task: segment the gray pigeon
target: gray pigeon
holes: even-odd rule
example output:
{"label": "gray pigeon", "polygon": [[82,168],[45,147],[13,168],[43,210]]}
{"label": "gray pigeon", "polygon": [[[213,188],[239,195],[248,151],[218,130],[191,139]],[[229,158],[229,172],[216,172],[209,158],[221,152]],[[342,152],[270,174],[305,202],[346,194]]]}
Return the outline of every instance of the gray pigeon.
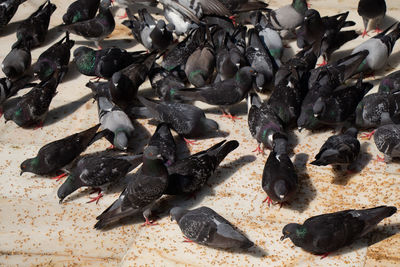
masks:
{"label": "gray pigeon", "polygon": [[347,166],[350,171],[355,169],[354,163],[355,163],[358,157],[360,150],[360,143],[357,139],[357,135],[358,131],[354,128],[348,128],[345,133],[332,136],[328,138],[320,149],[319,153],[315,156],[315,160],[309,164],[320,166],[325,166],[330,164],[336,166]]}
{"label": "gray pigeon", "polygon": [[367,33],[369,21],[372,19],[376,20],[376,32],[380,31],[379,27],[381,22],[385,16],[386,12],[386,4],[385,0],[360,0],[358,4],[358,8],[357,10],[359,15],[362,17],[364,26],[364,30],[362,35],[363,37],[368,34]]}
{"label": "gray pigeon", "polygon": [[396,71],[388,75],[382,79],[379,85],[378,92],[386,93],[399,91],[400,89],[400,71]]}
{"label": "gray pigeon", "polygon": [[102,130],[107,129],[113,133],[113,137],[112,144],[117,148],[121,150],[126,150],[128,147],[129,140],[133,133],[134,129],[133,125],[130,119],[127,114],[105,97],[99,97],[97,101],[98,103],[98,108],[99,120],[101,124]]}
{"label": "gray pigeon", "polygon": [[365,60],[363,61],[358,69],[358,72],[367,71],[374,71],[382,69],[385,65],[391,53],[396,42],[400,37],[400,23],[397,23],[396,28],[392,31],[390,33],[386,34],[394,25],[389,27],[381,33],[369,39],[362,43],[353,50],[352,54],[365,50],[369,50],[369,54]]}
{"label": "gray pigeon", "polygon": [[190,83],[196,87],[200,87],[204,86],[209,83],[211,79],[214,72],[215,64],[215,53],[213,47],[207,42],[197,48],[189,57],[185,65],[185,73]]}
{"label": "gray pigeon", "polygon": [[[60,204],[68,196],[83,186],[94,187],[98,188],[115,182],[124,177],[127,173],[135,168],[140,164],[142,157],[139,155],[130,156],[124,155],[113,155],[106,153],[102,153],[88,154],[79,159],[71,171],[65,182],[61,185],[57,192]],[[101,190],[99,190],[99,195],[90,202],[97,201],[102,197]]]}
{"label": "gray pigeon", "polygon": [[298,186],[298,177],[294,166],[288,155],[287,148],[287,138],[275,138],[273,151],[269,155],[264,167],[262,178],[262,188],[267,194],[267,198],[263,201],[268,201],[268,205],[273,202],[282,203],[287,202],[293,199],[296,194]]}
{"label": "gray pigeon", "polygon": [[392,216],[397,211],[396,207],[390,206],[380,206],[375,208],[356,210],[346,210],[333,213],[319,215],[307,219],[302,225],[295,223],[287,224],[282,231],[283,235],[281,241],[289,237],[296,246],[300,247],[309,252],[325,257],[330,253],[350,244],[369,233],[377,224],[385,218]]}
{"label": "gray pigeon", "polygon": [[384,161],[387,162],[391,161],[392,158],[400,157],[400,125],[396,124],[390,124],[381,126],[375,131],[374,136],[374,141],[376,146],[380,152],[384,153]]}
{"label": "gray pigeon", "polygon": [[255,245],[251,241],[235,228],[232,224],[210,208],[204,206],[193,210],[187,210],[180,207],[175,207],[170,210],[171,220],[176,220],[182,232],[185,236],[187,240],[215,248],[230,249],[247,249]]}
{"label": "gray pigeon", "polygon": [[101,214],[96,218],[98,221],[93,228],[100,229],[105,228],[117,222],[121,219],[130,217],[142,213],[146,221],[145,225],[151,225],[154,223],[148,220],[151,213],[151,208],[155,203],[163,194],[168,184],[168,175],[167,170],[163,163],[157,147],[149,146],[145,148],[143,156],[143,164],[116,201]]}
{"label": "gray pigeon", "polygon": [[101,0],[99,8],[99,12],[95,18],[83,21],[79,21],[74,23],[63,26],[63,29],[72,33],[83,37],[89,40],[94,41],[96,47],[101,48],[99,44],[103,39],[112,33],[115,27],[115,21],[113,16],[110,10],[111,4],[111,0]]}
{"label": "gray pigeon", "polygon": [[2,63],[2,69],[4,73],[7,77],[11,79],[15,79],[24,74],[27,69],[31,66],[31,52],[29,47],[25,47],[21,42],[20,44],[13,48],[7,55],[4,59]]}
{"label": "gray pigeon", "polygon": [[267,13],[269,21],[274,28],[278,30],[286,30],[293,31],[294,29],[302,24],[304,19],[304,15],[308,8],[306,0],[292,0],[292,4],[283,6],[275,10],[272,10]]}

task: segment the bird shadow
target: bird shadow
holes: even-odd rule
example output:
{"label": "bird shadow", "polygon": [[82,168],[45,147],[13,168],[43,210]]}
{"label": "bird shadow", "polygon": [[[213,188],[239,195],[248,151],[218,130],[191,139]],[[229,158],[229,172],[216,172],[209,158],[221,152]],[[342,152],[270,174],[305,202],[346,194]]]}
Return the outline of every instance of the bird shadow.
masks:
{"label": "bird shadow", "polygon": [[[236,116],[236,115],[240,116],[241,115],[246,115],[247,113],[247,102],[243,101],[239,103],[231,106],[229,106],[228,110],[231,114]],[[211,107],[203,109],[203,110],[205,113],[216,114],[221,114],[221,108],[217,107],[218,106],[215,106]]]}
{"label": "bird shadow", "polygon": [[[127,50],[137,45],[139,43],[133,39],[106,39],[99,42],[100,47],[101,46],[104,50],[104,48],[113,47],[118,47],[118,48]],[[87,40],[76,40],[75,43],[76,46],[86,46],[91,47],[95,49],[99,49],[95,45],[93,41]]]}
{"label": "bird shadow", "polygon": [[391,224],[380,226],[378,226],[372,231],[366,235],[361,239],[357,241],[353,244],[349,246],[347,246],[331,254],[333,256],[340,255],[344,255],[360,249],[368,247],[384,240],[399,233],[400,231],[400,223],[394,223],[396,224]]}
{"label": "bird shadow", "polygon": [[310,156],[304,153],[300,153],[295,156],[293,163],[296,168],[299,180],[299,188],[295,198],[291,202],[284,206],[288,207],[290,209],[295,210],[301,213],[305,211],[308,207],[311,202],[317,195],[316,190],[307,172],[306,165],[309,157]]}
{"label": "bird shadow", "polygon": [[1,30],[0,31],[0,37],[4,37],[14,33],[16,33],[17,30],[19,26],[24,20],[22,20],[18,21],[12,22],[8,24]]}
{"label": "bird shadow", "polygon": [[332,169],[334,174],[333,183],[337,185],[347,185],[351,178],[360,173],[368,164],[372,159],[374,157],[368,152],[368,148],[370,144],[370,143],[365,142],[361,145],[360,150],[360,152],[354,164],[354,168],[355,169],[350,172],[339,170],[334,168]]}
{"label": "bird shadow", "polygon": [[63,83],[77,79],[78,77],[82,75],[78,70],[75,63],[76,62],[70,61],[68,67],[68,71],[65,76],[64,76],[62,81]]}
{"label": "bird shadow", "polygon": [[45,41],[38,47],[44,47],[54,43],[54,41],[59,39],[63,35],[65,35],[65,32],[61,31],[56,27],[52,27],[54,28],[49,29],[46,35]]}
{"label": "bird shadow", "polygon": [[48,112],[47,117],[47,118],[44,123],[44,126],[48,126],[53,124],[65,118],[73,113],[86,103],[88,101],[92,98],[92,93],[89,93],[76,100],[63,105],[53,109]]}

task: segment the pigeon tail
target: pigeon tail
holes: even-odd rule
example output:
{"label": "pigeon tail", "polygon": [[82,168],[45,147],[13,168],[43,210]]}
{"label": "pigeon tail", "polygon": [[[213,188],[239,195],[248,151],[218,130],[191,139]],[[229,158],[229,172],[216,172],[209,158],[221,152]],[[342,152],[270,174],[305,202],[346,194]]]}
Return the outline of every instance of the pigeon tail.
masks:
{"label": "pigeon tail", "polygon": [[359,216],[358,218],[363,221],[364,221],[365,225],[365,226],[361,235],[362,236],[366,234],[372,230],[377,224],[385,218],[392,216],[393,214],[397,212],[397,208],[393,206],[380,206],[373,208],[359,211],[355,211],[353,216]]}

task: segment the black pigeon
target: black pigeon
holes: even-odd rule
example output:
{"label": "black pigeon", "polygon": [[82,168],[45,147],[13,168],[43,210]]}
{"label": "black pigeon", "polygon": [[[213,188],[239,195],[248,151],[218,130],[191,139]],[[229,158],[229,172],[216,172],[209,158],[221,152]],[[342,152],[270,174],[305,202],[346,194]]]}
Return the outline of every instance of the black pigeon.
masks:
{"label": "black pigeon", "polygon": [[369,232],[381,221],[385,218],[393,215],[397,211],[396,207],[390,206],[380,206],[374,208],[358,210],[347,210],[315,216],[308,219],[301,225],[296,223],[287,224],[282,231],[283,235],[281,241],[289,237],[294,244],[313,254],[326,255],[352,243],[357,239],[363,237]]}
{"label": "black pigeon", "polygon": [[313,109],[314,104],[317,99],[322,96],[329,96],[336,88],[342,84],[353,75],[358,72],[361,63],[368,55],[368,51],[364,50],[352,55],[348,56],[337,61],[312,70],[309,79],[308,84],[309,90],[303,101],[300,115],[297,121],[297,125],[300,130],[304,128],[311,130],[317,129],[322,126],[321,122],[314,116]]}
{"label": "black pigeon", "polygon": [[327,96],[322,96],[318,98],[314,104],[313,109],[314,116],[318,119],[321,123],[331,125],[338,125],[343,123],[351,117],[355,118],[355,111],[357,106],[367,92],[372,89],[373,85],[369,83],[362,83],[363,76],[362,73],[356,85],[353,85],[336,88],[331,95]]}
{"label": "black pigeon", "polygon": [[250,29],[248,33],[248,42],[245,55],[247,60],[252,68],[258,73],[255,79],[256,90],[260,92],[265,92],[271,85],[273,81],[274,76],[278,68],[277,64],[271,54],[268,48],[264,46],[260,38],[259,33],[256,29]]}
{"label": "black pigeon", "polygon": [[7,55],[4,59],[2,63],[2,69],[4,73],[7,77],[11,79],[15,79],[19,77],[25,73],[31,65],[31,60],[32,62],[30,47],[26,47],[22,42],[13,48]]}
{"label": "black pigeon", "polygon": [[[174,70],[169,71],[155,63],[148,74],[151,85],[154,90],[157,97],[164,101],[176,100],[175,94],[176,90],[182,89],[186,87],[184,80],[185,76],[184,71]],[[179,75],[179,73],[183,73],[183,75]]]}
{"label": "black pigeon", "polygon": [[155,49],[161,51],[166,50],[173,41],[173,36],[171,28],[169,25],[166,25],[165,21],[161,19],[157,21],[150,15],[146,9],[139,10],[139,18],[136,17],[126,8],[129,20],[122,21],[122,24],[131,29],[133,35],[135,39],[150,51]]}
{"label": "black pigeon", "polygon": [[386,11],[386,4],[385,0],[360,0],[358,5],[358,9],[357,10],[359,15],[362,17],[364,25],[364,30],[362,35],[363,37],[368,34],[367,33],[368,28],[369,20],[373,19],[378,20],[376,23],[377,26],[376,29],[377,32],[380,31],[379,27],[381,20],[385,17]]}
{"label": "black pigeon", "polygon": [[26,159],[20,166],[21,170],[21,174],[25,172],[29,172],[40,175],[46,175],[53,174],[70,163],[82,153],[94,140],[94,138],[100,125],[99,124],[86,130],[49,143],[42,147],[34,158]]}
{"label": "black pigeon", "polygon": [[[179,134],[185,137],[189,138],[202,137],[208,132],[214,131],[218,129],[218,124],[213,120],[206,118],[203,110],[197,107],[192,105],[174,102],[165,102],[138,97],[141,102],[146,106],[148,115],[162,122],[166,123]],[[132,115],[136,115],[134,111]]]}
{"label": "black pigeon", "polygon": [[148,145],[157,147],[163,159],[165,165],[167,166],[171,166],[176,160],[176,153],[177,149],[176,144],[172,135],[169,127],[168,124],[162,122],[158,124],[156,129],[153,135],[150,139]]}
{"label": "black pigeon", "polygon": [[188,34],[186,38],[177,44],[177,45],[164,55],[163,60],[161,66],[167,70],[170,71],[179,67],[183,70],[189,56],[204,42],[205,38],[205,31],[204,27],[200,27],[200,28],[193,30]]}
{"label": "black pigeon", "polygon": [[40,46],[45,40],[48,30],[51,15],[56,9],[56,5],[53,4],[48,0],[40,6],[38,10],[31,15],[19,25],[16,34],[18,40],[13,46],[13,48],[18,46],[21,43],[26,47],[32,48]]}
{"label": "black pigeon", "polygon": [[177,91],[176,95],[180,97],[181,99],[191,101],[195,100],[203,102],[212,105],[216,105],[221,107],[222,109],[240,102],[245,98],[252,87],[253,82],[253,78],[258,74],[253,68],[249,67],[242,67],[236,74],[234,78],[232,78],[197,88],[182,89]]}
{"label": "black pigeon", "polygon": [[364,97],[358,105],[356,111],[356,126],[361,129],[376,128],[383,125],[390,124],[400,124],[400,92],[395,92],[393,93],[376,93],[370,94]]}
{"label": "black pigeon", "polygon": [[230,222],[225,219],[213,210],[205,206],[192,210],[187,210],[180,207],[174,207],[170,212],[171,220],[176,220],[180,228],[186,239],[204,245],[216,248],[229,249],[247,249],[253,246],[255,244],[251,241],[234,227]]}
{"label": "black pigeon", "polygon": [[116,201],[101,214],[96,218],[98,221],[93,228],[100,229],[105,228],[117,222],[121,219],[130,217],[140,213],[142,213],[147,225],[154,224],[148,220],[151,213],[151,209],[154,204],[163,194],[168,184],[168,173],[166,168],[163,163],[157,147],[149,146],[145,150],[143,156],[143,164]]}
{"label": "black pigeon", "polygon": [[35,74],[36,73],[40,80],[45,80],[52,76],[55,71],[59,70],[60,80],[60,82],[68,70],[68,66],[70,58],[70,49],[74,46],[75,41],[69,39],[69,33],[67,32],[65,37],[50,47],[40,55],[38,59],[33,68]]}
{"label": "black pigeon", "polygon": [[360,143],[357,139],[357,129],[353,128],[349,128],[345,133],[332,136],[328,138],[320,149],[319,153],[315,156],[315,160],[309,164],[320,166],[325,166],[330,164],[336,166],[341,165],[348,166],[348,170],[354,170],[355,166],[353,165],[356,161],[360,151]]}
{"label": "black pigeon", "polygon": [[94,50],[91,48],[82,46],[75,49],[73,54],[75,62],[79,72],[85,75],[90,76],[95,76],[105,78],[111,78],[114,73],[136,62],[137,63],[142,62],[148,55],[143,55],[143,51],[127,52],[126,50],[114,47],[98,50]]}
{"label": "black pigeon", "polygon": [[287,138],[282,136],[282,137],[274,139],[274,147],[269,155],[264,167],[262,179],[262,188],[267,194],[267,198],[263,201],[268,201],[268,205],[273,202],[282,203],[292,200],[296,194],[298,186],[298,177],[294,166],[288,155],[287,148]]}
{"label": "black pigeon", "polygon": [[[117,182],[118,180],[122,178],[130,171],[137,167],[141,161],[141,155],[127,156],[129,155],[113,155],[106,153],[102,153],[88,154],[78,160],[71,170],[66,180],[60,187],[57,192],[60,204],[68,196],[80,188],[85,186],[90,187],[96,187],[96,188]],[[94,200],[98,200],[102,195],[101,194]]]}
{"label": "black pigeon", "polygon": [[59,83],[59,78],[56,72],[49,80],[41,82],[30,90],[29,92],[22,96],[11,99],[8,101],[15,101],[14,105],[11,106],[4,111],[4,117],[6,121],[13,120],[18,126],[23,127],[30,127],[36,125],[42,126],[44,120],[46,116],[49,109],[50,104],[53,98],[56,94],[56,89]]}
{"label": "black pigeon", "polygon": [[71,33],[84,37],[84,38],[95,42],[96,47],[100,48],[99,42],[112,33],[115,27],[115,21],[110,9],[111,4],[111,0],[101,0],[99,8],[99,12],[95,18],[83,21],[79,21],[68,25],[64,25],[63,28]]}
{"label": "black pigeon", "polygon": [[[13,81],[8,78],[1,78],[0,81],[0,106],[9,98],[13,96],[21,89],[28,87],[29,87],[33,84],[28,83],[32,80],[33,77],[29,75],[25,75],[17,80],[13,80]],[[0,112],[0,116],[2,114],[1,110]]]}
{"label": "black pigeon", "polygon": [[308,79],[310,75],[309,71],[314,68],[318,58],[311,46],[302,50],[282,65],[278,70],[275,76],[275,88],[268,100],[268,104],[279,118],[285,127],[291,127],[295,125],[300,114],[302,102],[308,91]]}
{"label": "black pigeon", "polygon": [[389,125],[384,125],[378,128],[374,133],[374,141],[376,146],[380,152],[384,153],[384,161],[387,162],[391,161],[392,158],[396,158],[400,157],[400,125],[396,124],[387,124]]}
{"label": "black pigeon", "polygon": [[18,9],[19,5],[26,1],[27,0],[2,0],[0,4],[0,29],[7,25],[12,18],[15,14]]}
{"label": "black pigeon", "polygon": [[358,34],[354,30],[350,31],[341,31],[342,28],[355,25],[354,21],[346,21],[349,12],[341,13],[334,16],[326,16],[321,18],[319,12],[313,9],[308,9],[305,14],[305,19],[303,25],[296,31],[297,39],[297,44],[299,48],[303,48],[314,43],[320,43],[321,52],[320,53],[324,58],[324,64],[329,61],[330,56],[332,52],[340,48],[345,43],[358,37]]}
{"label": "black pigeon", "polygon": [[202,188],[209,178],[215,171],[224,158],[231,152],[237,148],[239,144],[236,140],[230,141],[223,140],[206,150],[197,153],[186,158],[180,160],[168,167],[169,179],[168,187],[165,192],[165,194],[175,195],[184,194],[191,194]]}
{"label": "black pigeon", "polygon": [[68,8],[66,13],[64,14],[62,18],[65,24],[72,24],[77,22],[89,20],[93,18],[96,14],[98,7],[99,9],[100,0],[77,0],[70,4]]}
{"label": "black pigeon", "polygon": [[381,70],[385,65],[387,61],[393,50],[393,48],[396,42],[400,37],[400,23],[397,24],[394,30],[389,33],[387,32],[397,23],[395,23],[379,34],[367,40],[356,47],[351,53],[354,54],[364,50],[370,51],[368,57],[363,61],[358,70],[358,72],[372,71]]}
{"label": "black pigeon", "polygon": [[382,92],[386,93],[400,91],[400,71],[396,71],[388,75],[382,79],[379,85],[378,92]]}
{"label": "black pigeon", "polygon": [[256,151],[263,152],[260,148],[260,144],[263,144],[265,148],[272,149],[273,147],[273,143],[275,135],[284,135],[284,130],[281,121],[274,111],[266,102],[262,102],[259,96],[255,93],[249,93],[248,105],[250,106],[248,113],[248,123],[251,135],[256,139],[259,145]]}

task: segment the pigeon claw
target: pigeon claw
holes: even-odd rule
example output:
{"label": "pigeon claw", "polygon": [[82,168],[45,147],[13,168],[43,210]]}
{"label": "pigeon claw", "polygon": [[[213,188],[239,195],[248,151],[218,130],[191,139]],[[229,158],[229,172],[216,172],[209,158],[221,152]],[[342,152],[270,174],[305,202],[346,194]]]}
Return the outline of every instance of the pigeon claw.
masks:
{"label": "pigeon claw", "polygon": [[115,146],[113,144],[111,145],[106,149],[110,149],[109,150],[115,149]]}
{"label": "pigeon claw", "polygon": [[326,253],[318,255],[321,256],[321,260],[327,257],[330,253],[331,252],[328,252]]}
{"label": "pigeon claw", "polygon": [[240,117],[234,116],[233,115],[229,113],[223,112],[224,113],[220,116],[222,117],[226,117],[233,120],[234,121],[237,119],[241,119]]}
{"label": "pigeon claw", "polygon": [[259,143],[257,147],[257,148],[251,152],[258,152],[256,153],[264,155],[265,153],[264,154],[264,149],[261,149],[261,145]]}
{"label": "pigeon claw", "polygon": [[126,11],[125,14],[121,16],[118,16],[119,19],[124,19],[128,17],[127,12]]}
{"label": "pigeon claw", "polygon": [[376,33],[381,33],[383,30],[378,27],[375,27],[377,28],[373,31]]}
{"label": "pigeon claw", "polygon": [[43,121],[40,121],[36,127],[35,126],[34,130],[41,129],[43,128],[43,123],[44,125]]}
{"label": "pigeon claw", "polygon": [[235,21],[236,17],[233,15],[228,18],[232,21],[232,22],[235,27],[236,25],[236,19]]}
{"label": "pigeon claw", "polygon": [[362,38],[364,38],[366,35],[369,36],[366,30],[365,28],[362,34]]}
{"label": "pigeon claw", "polygon": [[321,64],[318,64],[319,67],[327,65],[327,62],[324,58],[323,61]]}
{"label": "pigeon claw", "polygon": [[190,239],[185,236],[183,236],[184,240],[183,242],[190,243],[194,242],[194,241]]}
{"label": "pigeon claw", "polygon": [[377,154],[376,161],[381,162],[385,162],[385,158],[378,155]]}
{"label": "pigeon claw", "polygon": [[267,202],[268,206],[269,208],[271,203],[272,204],[274,205],[274,204],[272,200],[268,195],[263,201],[263,203]]}
{"label": "pigeon claw", "polygon": [[57,183],[59,181],[64,177],[68,175],[65,173],[63,173],[59,175],[51,178],[52,179],[56,180]]}
{"label": "pigeon claw", "polygon": [[374,135],[375,131],[375,130],[369,133],[362,133],[361,135],[361,139],[364,140],[370,140],[373,135]]}
{"label": "pigeon claw", "polygon": [[145,218],[146,222],[145,220],[145,223],[142,224],[141,227],[148,226],[152,226],[157,225],[159,224],[155,222],[155,220],[150,221],[148,218]]}
{"label": "pigeon claw", "polygon": [[94,197],[90,197],[91,200],[86,203],[89,203],[96,202],[97,205],[98,203],[101,197],[102,199],[103,195],[102,193],[99,193],[98,196]]}
{"label": "pigeon claw", "polygon": [[195,140],[191,140],[184,138],[183,138],[186,143],[186,144],[191,145],[197,145],[196,141]]}

